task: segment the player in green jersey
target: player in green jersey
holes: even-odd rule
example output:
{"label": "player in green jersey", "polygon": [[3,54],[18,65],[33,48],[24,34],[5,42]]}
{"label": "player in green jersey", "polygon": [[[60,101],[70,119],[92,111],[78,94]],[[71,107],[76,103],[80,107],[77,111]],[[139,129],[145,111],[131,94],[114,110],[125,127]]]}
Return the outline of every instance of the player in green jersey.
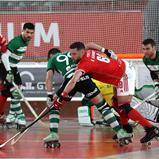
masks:
{"label": "player in green jersey", "polygon": [[143,58],[143,61],[147,68],[149,69],[151,77],[154,83],[155,89],[156,94],[159,94],[159,77],[158,79],[159,75],[159,51],[156,51],[156,42],[152,39],[146,39],[142,42],[142,46],[143,52],[145,55]]}
{"label": "player in green jersey", "polygon": [[159,51],[156,51],[156,44],[154,40],[152,39],[145,39],[142,43],[142,45],[143,53],[146,55],[143,57],[143,61],[146,66],[150,71],[151,77],[154,82],[156,94],[157,93],[158,95],[159,91],[159,77],[158,79],[159,73]]}
{"label": "player in green jersey", "polygon": [[[48,98],[47,96],[47,107],[51,107],[53,103],[53,100],[54,99],[62,93],[65,87],[74,74],[75,70],[77,64],[75,64],[71,57],[70,52],[66,52],[55,54],[60,51],[52,49],[51,49],[48,54],[50,55],[52,51],[53,52],[53,56],[49,61],[47,66],[46,85]],[[108,105],[100,92],[98,88],[92,80],[89,74],[86,74],[80,78],[75,87],[64,99],[63,105],[66,101],[70,101],[75,94],[76,92],[80,92],[84,94],[89,99],[95,99],[96,97],[97,102],[94,104],[96,105],[98,109],[102,114],[105,119],[118,135],[118,139],[130,138],[132,135],[131,133],[127,133],[122,129],[111,110],[110,109],[109,105]],[[59,120],[60,120],[59,110],[52,110],[49,115],[50,121],[50,135],[43,139],[44,141],[44,146],[46,147],[54,145],[58,147],[60,146],[58,142],[59,138],[58,133]],[[65,79],[63,84],[62,85],[56,93],[53,99],[53,94],[52,91],[53,84],[52,80],[54,75],[54,71],[56,71],[61,74],[64,78]]]}
{"label": "player in green jersey", "polygon": [[[156,99],[158,99],[159,97],[159,51],[156,50],[156,43],[153,39],[149,38],[144,40],[143,39],[142,45],[142,49],[144,54],[145,54],[143,58],[143,61],[147,68],[149,69],[151,77],[154,83],[156,95],[158,95]],[[148,127],[144,128],[148,131],[149,130]]]}
{"label": "player in green jersey", "polygon": [[[13,87],[12,83],[13,81],[18,85],[19,89],[23,92],[21,88],[21,84],[22,84],[21,78],[17,68],[18,63],[20,62],[23,57],[23,56],[26,51],[28,44],[29,46],[29,41],[30,41],[34,34],[34,25],[31,23],[25,23],[23,27],[23,30],[22,35],[19,35],[12,39],[9,43],[7,47],[7,51],[1,56],[2,60],[2,61],[0,64],[0,75],[6,88],[6,89],[2,91],[0,98],[0,101],[6,101],[7,99],[7,97],[11,96],[11,101],[9,114],[6,119],[7,126],[8,124],[17,123],[18,127],[19,128],[23,127],[26,125],[26,121],[25,116],[21,108],[21,106],[20,101],[21,97],[15,87]],[[2,103],[5,104],[5,102]]]}

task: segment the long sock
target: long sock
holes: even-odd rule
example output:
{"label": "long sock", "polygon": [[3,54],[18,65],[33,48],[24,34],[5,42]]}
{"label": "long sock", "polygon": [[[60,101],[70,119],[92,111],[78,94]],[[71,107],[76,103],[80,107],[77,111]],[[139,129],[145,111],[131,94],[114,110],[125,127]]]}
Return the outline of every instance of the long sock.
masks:
{"label": "long sock", "polygon": [[49,113],[50,125],[50,131],[53,132],[58,133],[58,130],[60,119],[59,111],[57,110],[53,110]]}
{"label": "long sock", "polygon": [[129,112],[128,116],[130,119],[138,123],[142,126],[144,127],[147,126],[150,128],[153,126],[150,122],[145,119],[137,110],[133,109]]}
{"label": "long sock", "polygon": [[122,125],[126,125],[129,124],[128,120],[129,119],[121,116],[120,115],[120,120]]}
{"label": "long sock", "polygon": [[106,102],[104,98],[103,99],[100,103],[96,104],[95,104],[100,112],[102,112],[102,114],[107,123],[113,128],[115,132],[118,132],[121,128],[116,118],[110,109],[108,104]]}
{"label": "long sock", "polygon": [[0,114],[2,114],[4,109],[4,107],[6,103],[7,97],[5,97],[1,95],[0,96]]}
{"label": "long sock", "polygon": [[21,115],[25,115],[24,114],[21,107],[20,100],[16,99],[11,99],[11,104],[12,112],[16,113],[17,115],[17,116]]}

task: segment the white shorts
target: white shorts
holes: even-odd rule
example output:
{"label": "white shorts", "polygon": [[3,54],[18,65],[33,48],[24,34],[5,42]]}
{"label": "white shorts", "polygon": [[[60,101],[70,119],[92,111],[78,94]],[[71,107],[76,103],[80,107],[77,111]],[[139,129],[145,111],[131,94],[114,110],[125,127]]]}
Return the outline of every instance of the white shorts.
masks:
{"label": "white shorts", "polygon": [[135,91],[135,75],[136,77],[135,73],[135,69],[129,65],[130,64],[126,61],[124,61],[126,66],[126,70],[124,76],[123,76],[118,84],[117,88],[116,86],[117,90],[117,96],[123,96],[130,95],[134,95]]}

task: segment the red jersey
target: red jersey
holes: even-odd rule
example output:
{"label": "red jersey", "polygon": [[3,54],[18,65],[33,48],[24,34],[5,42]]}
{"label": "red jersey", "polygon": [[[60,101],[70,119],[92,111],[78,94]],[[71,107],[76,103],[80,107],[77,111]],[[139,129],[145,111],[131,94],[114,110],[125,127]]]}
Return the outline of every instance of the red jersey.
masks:
{"label": "red jersey", "polygon": [[0,46],[3,46],[7,44],[7,43],[4,37],[0,34]]}
{"label": "red jersey", "polygon": [[124,74],[125,72],[125,62],[122,60],[116,60],[109,58],[105,56],[103,56],[96,52],[92,50],[87,50],[77,66],[76,71],[79,70],[83,72],[83,74],[88,73],[90,74],[92,78],[105,83],[111,84],[117,86],[120,80]]}

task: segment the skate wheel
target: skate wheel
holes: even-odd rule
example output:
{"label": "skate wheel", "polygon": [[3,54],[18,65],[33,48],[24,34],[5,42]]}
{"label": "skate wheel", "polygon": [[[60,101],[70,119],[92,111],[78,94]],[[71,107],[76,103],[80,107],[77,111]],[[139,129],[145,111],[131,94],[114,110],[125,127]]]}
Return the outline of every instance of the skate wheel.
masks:
{"label": "skate wheel", "polygon": [[1,126],[4,128],[8,127],[4,124]]}
{"label": "skate wheel", "polygon": [[147,145],[149,148],[152,144],[149,140],[146,145]]}
{"label": "skate wheel", "polygon": [[51,148],[55,148],[56,146],[55,142],[54,144],[53,142],[50,146]]}
{"label": "skate wheel", "polygon": [[123,145],[123,143],[121,142],[119,142],[119,146],[122,147]]}
{"label": "skate wheel", "polygon": [[44,143],[44,147],[47,148],[48,148],[49,144],[48,146],[48,143]]}
{"label": "skate wheel", "polygon": [[59,143],[57,143],[56,147],[59,148],[61,147],[61,144]]}
{"label": "skate wheel", "polygon": [[12,125],[10,124],[5,126],[9,129],[13,128],[12,127]]}
{"label": "skate wheel", "polygon": [[128,140],[124,140],[124,144],[128,145],[129,143],[129,141]]}
{"label": "skate wheel", "polygon": [[133,143],[133,139],[131,137],[129,140],[130,143]]}

